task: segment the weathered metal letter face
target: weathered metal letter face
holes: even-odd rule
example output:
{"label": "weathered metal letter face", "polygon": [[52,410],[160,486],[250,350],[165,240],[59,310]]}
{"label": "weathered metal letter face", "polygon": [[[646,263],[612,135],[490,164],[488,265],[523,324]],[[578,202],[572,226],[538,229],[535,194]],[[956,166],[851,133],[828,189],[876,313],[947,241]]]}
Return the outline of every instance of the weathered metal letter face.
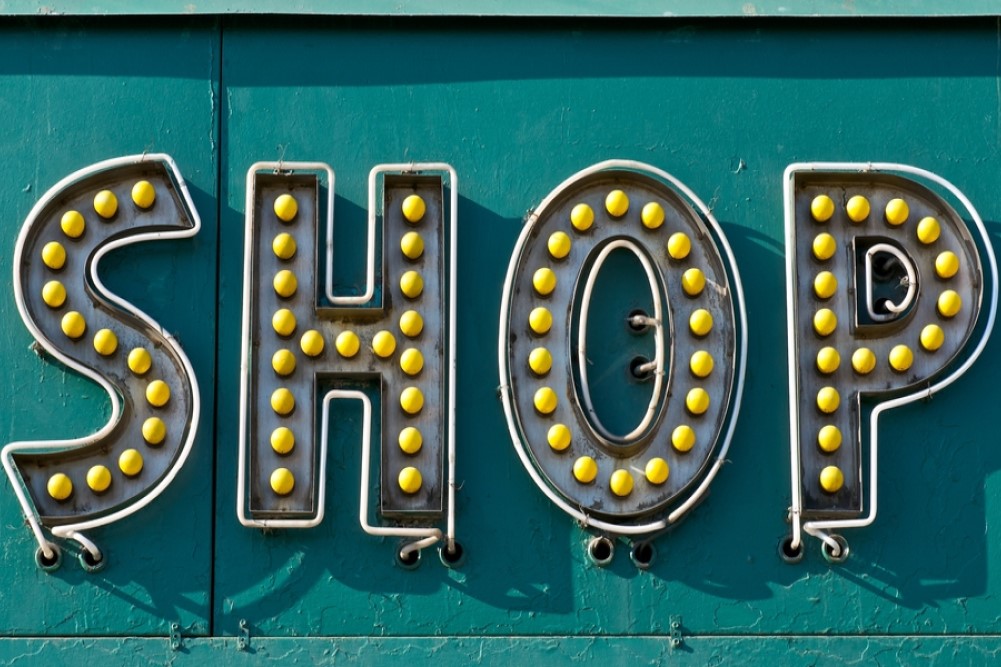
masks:
{"label": "weathered metal letter face", "polygon": [[139,242],[190,237],[197,233],[201,225],[184,182],[171,157],[164,155],[145,155],[108,160],[72,174],[51,189],[33,208],[18,237],[14,260],[14,285],[18,308],[27,327],[45,351],[61,363],[100,384],[111,397],[112,415],[107,425],[92,436],[70,440],[10,443],[2,451],[3,464],[40,546],[38,560],[44,567],[58,564],[59,550],[45,538],[42,527],[50,529],[53,535],[76,540],[85,548],[85,566],[98,567],[103,561],[100,549],[80,533],[127,517],[156,498],[172,480],[189,453],[197,427],[200,405],[198,388],[191,365],[175,340],[138,308],[107,291],[99,276],[100,261],[109,251]]}
{"label": "weathered metal letter face", "polygon": [[[638,535],[660,529],[681,517],[706,490],[726,453],[739,403],[745,359],[743,310],[738,273],[721,230],[707,209],[683,184],[655,168],[632,162],[610,160],[576,174],[547,197],[529,219],[511,258],[502,303],[499,343],[500,378],[503,402],[514,445],[532,478],[557,505],[577,519],[606,532]],[[617,327],[639,338],[647,352],[627,358],[609,372],[645,390],[635,393],[643,407],[634,423],[613,427],[603,422],[601,401],[594,395],[593,347],[588,333],[601,277],[617,252],[640,266],[638,281],[616,285],[610,310],[604,297],[602,328]]]}
{"label": "weathered metal letter face", "polygon": [[[801,527],[825,541],[825,555],[838,560],[848,555],[844,538],[827,534],[834,529],[869,525],[876,514],[877,418],[882,411],[926,397],[956,380],[978,357],[991,327],[985,327],[976,346],[968,345],[983,314],[992,322],[996,306],[997,278],[993,252],[978,214],[956,188],[934,174],[903,165],[841,164],[793,164],[786,172],[786,209],[793,504],[793,534],[787,556],[794,557],[799,548]],[[962,205],[971,221],[968,225],[950,204],[915,178],[933,185]],[[865,517],[863,446],[867,442],[870,455],[868,513]],[[990,301],[982,308],[986,287],[982,259],[990,266]],[[872,411],[867,425],[863,415]]]}
{"label": "weathered metal letter face", "polygon": [[[335,294],[332,282],[334,173],[325,163],[258,163],[248,172],[244,345],[238,515],[244,526],[306,528],[323,521],[330,400],[360,400],[364,411],[360,499],[362,528],[373,534],[421,539],[403,549],[407,554],[437,541],[444,534],[433,525],[448,511],[451,526],[452,441],[452,335],[454,267],[454,220],[455,174],[446,164],[381,165],[370,173],[368,238],[357,250],[366,256],[366,283],[360,294]],[[381,400],[380,513],[390,527],[369,524],[368,499],[374,485],[368,474],[371,462],[372,402],[363,386],[373,386]],[[377,223],[381,208],[385,250],[376,252]],[[446,173],[454,196],[450,206],[443,197]],[[376,281],[376,266],[380,264],[384,285]],[[320,265],[321,257],[327,262],[326,282]],[[318,250],[325,234],[326,252]]]}

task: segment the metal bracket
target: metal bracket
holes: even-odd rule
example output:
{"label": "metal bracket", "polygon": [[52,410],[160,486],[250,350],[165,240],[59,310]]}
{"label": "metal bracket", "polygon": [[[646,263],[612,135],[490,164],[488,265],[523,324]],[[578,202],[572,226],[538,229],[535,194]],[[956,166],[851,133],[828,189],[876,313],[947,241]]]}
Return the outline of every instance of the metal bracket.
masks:
{"label": "metal bracket", "polygon": [[670,639],[671,649],[680,648],[683,644],[682,625],[683,621],[681,615],[672,615],[670,618]]}
{"label": "metal bracket", "polygon": [[244,651],[248,650],[250,642],[250,632],[248,622],[244,619],[240,619],[239,624],[240,633],[237,638],[237,651]]}
{"label": "metal bracket", "polygon": [[172,622],[169,627],[170,633],[169,632],[170,646],[173,651],[179,651],[182,647],[182,636],[180,630],[180,624],[177,622]]}

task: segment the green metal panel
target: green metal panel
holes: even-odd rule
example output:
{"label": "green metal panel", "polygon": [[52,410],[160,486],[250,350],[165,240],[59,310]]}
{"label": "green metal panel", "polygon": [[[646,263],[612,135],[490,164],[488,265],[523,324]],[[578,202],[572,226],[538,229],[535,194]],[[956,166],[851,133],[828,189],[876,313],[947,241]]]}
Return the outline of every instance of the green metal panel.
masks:
{"label": "green metal panel", "polygon": [[[168,150],[182,167],[206,226],[194,240],[152,243],[111,254],[102,265],[107,287],[150,313],[183,341],[211,405],[214,380],[214,301],[216,234],[218,31],[211,25],[170,21],[138,31],[124,31],[107,24],[68,22],[53,24],[7,20],[0,27],[0,111],[5,119],[0,144],[6,158],[0,170],[0,207],[5,211],[0,273],[10,276],[14,242],[22,222],[38,198],[66,174],[112,156]],[[197,446],[187,467],[159,501],[127,521],[94,533],[115,566],[97,575],[87,575],[69,552],[62,568],[49,576],[35,567],[33,535],[23,526],[21,511],[7,483],[0,497],[3,530],[2,565],[6,578],[0,608],[0,625],[8,635],[163,635],[172,621],[194,634],[207,634],[210,620],[212,525],[213,414],[210,408],[202,419]],[[110,417],[110,403],[100,387],[39,358],[29,348],[32,339],[18,315],[8,278],[0,302],[2,317],[3,410],[0,414],[4,443],[19,439],[76,437],[92,433]]]}
{"label": "green metal panel", "polygon": [[[72,562],[51,576],[33,569],[33,544],[11,495],[0,485],[4,563],[12,573],[0,603],[0,620],[11,635],[162,635],[151,640],[3,640],[0,659],[85,652],[113,661],[233,662],[269,659],[377,661],[437,657],[453,662],[542,659],[558,663],[590,659],[722,664],[769,660],[823,664],[836,661],[982,663],[997,651],[998,551],[992,529],[1001,507],[992,380],[1001,352],[995,339],[969,373],[933,401],[900,409],[881,421],[880,515],[875,526],[850,533],[852,557],[841,567],[826,564],[813,543],[801,565],[786,565],[776,554],[790,500],[781,171],[795,160],[896,161],[932,169],[959,186],[979,208],[996,245],[1001,235],[997,24],[994,18],[942,22],[732,21],[616,22],[443,19],[439,20],[252,18],[192,19],[149,27],[146,19],[6,21],[0,43],[5,155],[26,155],[27,166],[9,160],[0,172],[0,195],[10,239],[40,193],[66,173],[102,158],[149,149],[173,153],[194,191],[206,228],[194,241],[135,250],[113,267],[111,283],[178,334],[215,406],[206,411],[194,457],[167,494],[136,518],[100,533],[113,557],[106,571],[87,576]],[[501,284],[526,212],[576,170],[612,156],[640,160],[672,172],[709,203],[729,238],[747,285],[750,357],[747,393],[729,458],[706,500],[682,526],[657,540],[658,557],[648,572],[635,569],[621,547],[609,569],[594,568],[583,555],[588,533],[551,505],[533,485],[513,452],[497,394],[496,343]],[[447,160],[459,173],[458,535],[468,555],[462,568],[447,569],[429,552],[413,572],[393,564],[394,541],[366,537],[358,526],[359,410],[337,407],[329,466],[327,517],[317,529],[263,532],[241,527],[235,514],[245,176],[252,162],[278,160],[326,160],[337,172],[335,276],[340,283],[359,283],[369,168],[384,162]],[[9,438],[94,429],[107,409],[77,402],[97,389],[34,358],[9,294],[1,301],[7,386],[39,385],[38,395],[7,391],[3,433]],[[172,620],[194,636],[174,651],[165,635]],[[243,620],[250,636],[248,652],[236,650]],[[152,267],[157,279],[131,278]]]}

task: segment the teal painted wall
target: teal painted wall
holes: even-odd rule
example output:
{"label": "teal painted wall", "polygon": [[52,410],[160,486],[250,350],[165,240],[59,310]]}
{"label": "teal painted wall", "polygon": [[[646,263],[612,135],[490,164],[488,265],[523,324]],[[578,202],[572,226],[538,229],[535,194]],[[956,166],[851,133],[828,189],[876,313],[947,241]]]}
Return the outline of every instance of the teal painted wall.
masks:
{"label": "teal painted wall", "polygon": [[[199,238],[122,251],[109,266],[108,283],[174,331],[194,363],[208,405],[192,459],[164,497],[133,518],[94,534],[111,556],[106,570],[88,576],[72,561],[50,576],[34,568],[33,541],[6,482],[0,484],[1,559],[8,576],[0,603],[0,657],[89,647],[115,658],[134,653],[157,663],[165,654],[197,661],[214,652],[237,657],[233,643],[198,636],[235,637],[244,619],[264,658],[288,651],[309,658],[401,656],[390,637],[466,637],[461,643],[421,639],[402,652],[464,660],[532,654],[558,662],[594,658],[737,662],[736,654],[822,663],[815,651],[844,659],[866,654],[856,635],[904,635],[921,660],[976,662],[995,646],[1000,608],[996,525],[1001,503],[993,378],[1001,356],[996,339],[966,377],[928,403],[902,408],[881,422],[881,512],[874,527],[848,533],[853,552],[846,565],[829,566],[812,543],[802,564],[789,566],[776,556],[789,497],[781,173],[799,160],[897,161],[933,170],[959,186],[977,207],[1001,248],[999,54],[996,19],[909,21],[632,21],[205,17],[185,19],[7,19],[0,23],[1,210],[7,251],[0,254],[0,275],[8,275],[16,232],[36,199],[63,175],[101,159],[148,150],[172,153],[188,181],[205,224]],[[679,528],[657,540],[658,558],[648,572],[637,571],[622,547],[607,570],[586,563],[586,533],[544,499],[515,457],[497,396],[496,339],[501,283],[525,213],[578,168],[612,157],[640,159],[673,173],[709,203],[731,241],[746,284],[750,348],[747,393],[729,458],[709,497]],[[356,414],[346,407],[331,449],[327,518],[316,530],[262,533],[237,524],[235,506],[245,173],[253,161],[326,160],[337,172],[337,278],[360,281],[356,268],[365,219],[368,170],[380,162],[442,160],[454,165],[460,177],[458,480],[458,535],[468,553],[463,568],[447,570],[430,553],[414,572],[393,565],[393,542],[366,537],[357,525],[359,437]],[[0,289],[1,432],[7,440],[88,433],[104,422],[109,409],[96,387],[34,357],[9,286]],[[166,636],[171,622],[180,622],[190,653],[174,653],[164,644],[69,641],[70,637]],[[672,616],[682,616],[683,650],[669,649]],[[351,637],[343,649],[286,638]],[[744,634],[772,638],[753,649]],[[551,638],[601,636],[599,643]]]}

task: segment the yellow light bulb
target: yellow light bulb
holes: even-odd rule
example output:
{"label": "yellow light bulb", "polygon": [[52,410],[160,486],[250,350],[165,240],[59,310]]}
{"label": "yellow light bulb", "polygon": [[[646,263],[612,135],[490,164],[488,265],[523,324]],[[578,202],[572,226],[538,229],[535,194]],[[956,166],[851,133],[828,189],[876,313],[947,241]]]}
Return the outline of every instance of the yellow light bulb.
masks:
{"label": "yellow light bulb", "polygon": [[63,473],[55,473],[49,479],[46,486],[48,494],[54,499],[58,501],[62,501],[66,500],[72,495],[73,489],[73,484],[69,477]]}
{"label": "yellow light bulb", "polygon": [[649,460],[645,467],[645,475],[649,483],[656,485],[660,485],[667,481],[670,473],[670,469],[668,463],[662,458],[656,457]]}
{"label": "yellow light bulb", "polygon": [[629,199],[625,192],[621,190],[613,190],[607,196],[605,202],[605,206],[608,213],[613,217],[617,218],[625,215],[629,207]]}
{"label": "yellow light bulb", "polygon": [[401,208],[404,218],[409,222],[413,224],[419,223],[426,213],[426,205],[424,201],[419,195],[413,194],[405,198],[401,204]]}
{"label": "yellow light bulb", "polygon": [[110,487],[112,480],[111,472],[105,465],[96,465],[89,468],[86,478],[87,484],[90,489],[96,493],[101,493],[105,491]]}
{"label": "yellow light bulb", "polygon": [[415,299],[421,295],[423,291],[424,285],[422,276],[417,271],[409,270],[404,273],[400,279],[400,288],[403,295],[409,299]]}
{"label": "yellow light bulb", "polygon": [[310,357],[316,357],[323,353],[325,346],[325,342],[322,334],[318,330],[310,329],[303,333],[300,342],[300,348],[304,354]]}
{"label": "yellow light bulb", "polygon": [[401,251],[405,257],[411,260],[415,260],[421,257],[425,248],[423,239],[420,234],[414,231],[408,231],[401,239],[400,245]]}
{"label": "yellow light bulb", "polygon": [[415,415],[421,412],[424,404],[424,398],[422,392],[417,388],[412,386],[404,389],[401,395],[400,400],[401,408],[408,414]]}
{"label": "yellow light bulb", "polygon": [[665,212],[662,206],[656,202],[650,202],[644,206],[641,212],[641,220],[644,226],[649,229],[656,229],[662,226],[665,219]]}
{"label": "yellow light bulb", "polygon": [[823,452],[832,453],[838,450],[842,442],[842,435],[840,430],[834,425],[825,425],[820,430],[818,434],[818,446]]}
{"label": "yellow light bulb", "polygon": [[295,254],[297,250],[297,245],[295,239],[289,234],[284,232],[275,236],[272,243],[272,248],[273,252],[279,259],[286,260],[291,259]]}
{"label": "yellow light bulb", "polygon": [[289,389],[283,387],[275,390],[271,395],[270,404],[275,413],[282,416],[286,416],[293,412],[295,405],[295,397]]}
{"label": "yellow light bulb", "polygon": [[822,489],[826,492],[832,494],[837,492],[843,487],[844,481],[844,477],[842,471],[836,466],[827,466],[821,472],[819,478],[819,482]]}
{"label": "yellow light bulb", "polygon": [[295,439],[293,431],[286,427],[282,426],[275,429],[270,436],[270,444],[274,452],[280,455],[284,455],[288,454],[294,449],[295,443]]}
{"label": "yellow light bulb", "polygon": [[676,232],[669,237],[667,244],[667,251],[670,257],[675,260],[683,260],[689,256],[692,246],[691,241],[687,234],[680,232]]}
{"label": "yellow light bulb", "polygon": [[376,333],[372,341],[372,348],[375,355],[381,358],[388,358],[394,354],[397,345],[395,337],[389,330],[383,330]]}
{"label": "yellow light bulb", "polygon": [[546,415],[550,414],[556,410],[558,403],[558,398],[554,390],[549,387],[541,387],[535,392],[533,402],[536,410],[541,414]]}
{"label": "yellow light bulb", "polygon": [[536,292],[541,296],[547,296],[554,291],[557,283],[557,278],[554,272],[550,269],[545,267],[537,270],[533,276],[533,286]]}
{"label": "yellow light bulb", "polygon": [[912,366],[914,358],[913,351],[906,345],[901,344],[893,347],[889,354],[888,360],[891,367],[894,371],[901,372],[906,372]]}
{"label": "yellow light bulb", "polygon": [[938,312],[945,318],[951,318],[960,312],[962,305],[962,300],[959,294],[953,290],[945,290],[939,296],[937,303]]}
{"label": "yellow light bulb", "polygon": [[691,332],[698,337],[702,337],[707,335],[711,332],[713,325],[713,318],[710,312],[705,309],[696,309],[691,315],[689,319],[689,324]]}
{"label": "yellow light bulb", "polygon": [[282,221],[289,224],[296,216],[298,212],[298,204],[294,197],[289,194],[282,194],[275,199],[273,206],[274,213]]}
{"label": "yellow light bulb", "polygon": [[152,364],[151,354],[145,348],[135,348],[130,351],[127,362],[129,368],[135,375],[140,376],[148,372]]}
{"label": "yellow light bulb", "polygon": [[62,216],[60,225],[63,232],[66,236],[72,239],[76,239],[81,237],[85,231],[86,225],[84,217],[77,210],[69,210]]}
{"label": "yellow light bulb", "polygon": [[160,445],[166,437],[167,430],[165,422],[161,419],[157,417],[150,417],[144,421],[142,428],[142,434],[145,441],[152,446]]}
{"label": "yellow light bulb", "polygon": [[163,407],[169,402],[171,394],[169,386],[162,380],[154,380],[148,384],[145,393],[147,402],[154,407]]}
{"label": "yellow light bulb", "polygon": [[95,212],[101,217],[108,220],[114,217],[118,209],[118,200],[114,193],[108,190],[102,190],[95,195],[93,204]]}
{"label": "yellow light bulb", "polygon": [[544,335],[550,331],[553,321],[551,312],[547,309],[543,307],[536,307],[531,312],[529,316],[529,325],[532,331],[538,335]]}
{"label": "yellow light bulb", "polygon": [[681,282],[684,292],[689,296],[696,296],[702,293],[706,283],[706,279],[704,274],[699,268],[692,268],[687,270],[683,273]]}
{"label": "yellow light bulb", "polygon": [[594,214],[593,210],[589,205],[581,203],[576,205],[572,210],[570,217],[572,226],[578,231],[586,231],[593,225],[594,219]]}
{"label": "yellow light bulb", "polygon": [[928,245],[937,241],[940,236],[941,231],[939,222],[933,217],[925,217],[920,220],[917,226],[916,231],[917,237],[922,244]]}
{"label": "yellow light bulb", "polygon": [[950,251],[944,251],[938,255],[935,261],[935,267],[936,275],[942,279],[949,279],[956,275],[960,267],[960,262],[958,256],[954,253]]}
{"label": "yellow light bulb", "polygon": [[549,428],[547,435],[547,441],[549,445],[554,451],[561,452],[569,448],[572,441],[572,434],[569,428],[565,424],[559,423]]}
{"label": "yellow light bulb", "polygon": [[93,345],[95,350],[102,356],[110,356],[116,352],[118,345],[118,340],[116,334],[109,329],[101,329],[94,335]]}
{"label": "yellow light bulb", "polygon": [[852,356],[852,365],[855,372],[861,375],[865,375],[873,371],[876,365],[876,357],[874,353],[870,348],[862,347],[856,350]]}
{"label": "yellow light bulb", "polygon": [[407,494],[415,494],[422,488],[422,476],[420,472],[416,467],[409,466],[402,469],[398,476],[398,483],[401,490]]}
{"label": "yellow light bulb", "polygon": [[276,351],[272,357],[272,366],[275,373],[280,376],[284,377],[292,374],[296,367],[296,359],[294,355],[290,350],[282,348]]}
{"label": "yellow light bulb", "polygon": [[812,246],[813,254],[818,260],[825,261],[833,257],[837,250],[837,242],[833,235],[824,232],[815,236]]}
{"label": "yellow light bulb", "polygon": [[273,471],[270,477],[270,485],[274,493],[280,496],[285,496],[289,494],[294,490],[295,484],[294,474],[288,469],[283,467],[279,467]]}
{"label": "yellow light bulb", "polygon": [[53,270],[61,270],[65,264],[67,255],[65,249],[62,244],[56,241],[51,241],[44,245],[41,252],[41,258],[46,267]]}
{"label": "yellow light bulb", "polygon": [[609,487],[613,494],[619,497],[626,497],[632,492],[634,485],[633,475],[628,470],[622,469],[618,469],[613,472],[610,478]]}
{"label": "yellow light bulb", "polygon": [[909,215],[909,206],[903,199],[895,198],[888,202],[885,209],[885,218],[888,224],[894,226],[898,226],[906,222]]}
{"label": "yellow light bulb", "polygon": [[686,407],[691,414],[696,415],[702,415],[708,410],[710,402],[709,394],[702,388],[697,387],[690,390],[686,397]]}
{"label": "yellow light bulb", "polygon": [[833,200],[828,195],[819,195],[812,200],[811,205],[811,214],[814,219],[819,222],[826,222],[834,215],[835,207]]}
{"label": "yellow light bulb", "polygon": [[552,366],[552,357],[550,352],[544,347],[537,347],[532,350],[529,355],[528,364],[530,368],[536,375],[541,376],[548,374]]}
{"label": "yellow light bulb", "polygon": [[944,331],[939,325],[931,324],[924,327],[920,335],[920,343],[923,349],[930,352],[940,349],[944,342]]}
{"label": "yellow light bulb", "polygon": [[593,482],[597,475],[598,467],[596,462],[591,456],[581,456],[574,462],[572,471],[575,479],[582,484],[587,484]]}
{"label": "yellow light bulb", "polygon": [[550,235],[547,245],[550,256],[557,260],[563,259],[567,257],[572,247],[572,242],[569,236],[565,233],[561,231],[557,231]]}
{"label": "yellow light bulb", "polygon": [[698,350],[692,356],[690,360],[690,369],[693,375],[699,378],[706,378],[712,373],[714,366],[714,362],[713,358],[709,352],[705,350]]}
{"label": "yellow light bulb", "polygon": [[46,282],[42,290],[42,298],[44,303],[51,308],[55,309],[61,307],[65,303],[67,296],[66,290],[63,284],[58,279]]}
{"label": "yellow light bulb", "polygon": [[694,446],[696,442],[696,435],[693,429],[687,425],[680,425],[673,430],[671,439],[673,448],[682,453],[690,451]]}
{"label": "yellow light bulb", "polygon": [[840,355],[835,348],[829,346],[819,349],[816,359],[816,366],[819,371],[824,374],[830,374],[835,372],[840,366]]}
{"label": "yellow light bulb", "polygon": [[421,432],[416,427],[406,427],[400,433],[398,439],[398,443],[401,450],[405,453],[411,455],[417,454],[422,449],[423,439]]}
{"label": "yellow light bulb", "polygon": [[849,199],[846,206],[846,211],[849,218],[852,222],[859,223],[863,222],[870,215],[870,203],[864,196],[856,195]]}
{"label": "yellow light bulb", "polygon": [[135,205],[141,209],[148,209],[155,203],[156,193],[154,186],[148,181],[143,180],[136,183],[133,187],[131,193],[131,197]]}
{"label": "yellow light bulb", "polygon": [[78,339],[82,337],[86,330],[86,322],[82,315],[76,311],[70,311],[64,315],[61,321],[61,328],[64,334],[69,338],[74,339]]}
{"label": "yellow light bulb", "polygon": [[273,279],[273,287],[275,291],[280,297],[289,298],[293,296],[297,290],[297,279],[295,275],[292,271],[283,269],[277,272]]}
{"label": "yellow light bulb", "polygon": [[817,395],[816,403],[819,410],[826,414],[834,413],[838,408],[840,404],[840,397],[838,392],[834,387],[828,386],[820,389]]}
{"label": "yellow light bulb", "polygon": [[126,476],[133,477],[139,474],[142,470],[144,464],[142,454],[136,449],[131,448],[123,451],[119,458],[118,462],[119,468]]}
{"label": "yellow light bulb", "polygon": [[286,308],[281,308],[275,312],[272,318],[272,323],[274,331],[279,335],[285,337],[291,336],[296,327],[296,318],[293,312]]}
{"label": "yellow light bulb", "polygon": [[401,353],[400,362],[400,367],[403,372],[410,376],[414,376],[418,374],[422,371],[424,364],[424,359],[422,354],[417,348],[408,348]]}
{"label": "yellow light bulb", "polygon": [[837,317],[833,310],[824,308],[817,311],[813,319],[814,329],[818,335],[825,337],[833,333],[837,326]]}
{"label": "yellow light bulb", "polygon": [[827,299],[833,296],[837,292],[838,282],[834,274],[828,271],[822,271],[816,275],[814,282],[814,289],[816,296],[820,299]]}
{"label": "yellow light bulb", "polygon": [[423,331],[423,318],[417,311],[411,310],[407,310],[401,315],[399,324],[401,332],[405,336],[411,338],[417,337]]}
{"label": "yellow light bulb", "polygon": [[350,330],[340,332],[335,340],[335,347],[341,357],[348,358],[352,358],[360,351],[360,340],[357,334]]}

